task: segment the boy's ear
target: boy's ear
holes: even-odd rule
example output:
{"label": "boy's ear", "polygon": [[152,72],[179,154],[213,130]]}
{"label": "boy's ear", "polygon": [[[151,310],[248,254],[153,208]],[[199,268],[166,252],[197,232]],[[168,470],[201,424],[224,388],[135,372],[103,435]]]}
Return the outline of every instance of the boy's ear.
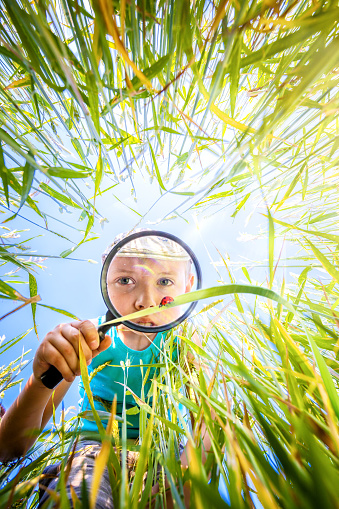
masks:
{"label": "boy's ear", "polygon": [[190,292],[194,284],[194,274],[191,273],[188,278],[188,281],[186,285],[185,293],[186,293]]}

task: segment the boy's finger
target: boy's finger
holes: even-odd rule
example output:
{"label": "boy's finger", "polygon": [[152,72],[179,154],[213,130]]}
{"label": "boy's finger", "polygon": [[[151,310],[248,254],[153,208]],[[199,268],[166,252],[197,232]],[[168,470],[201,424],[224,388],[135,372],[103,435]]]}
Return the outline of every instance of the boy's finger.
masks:
{"label": "boy's finger", "polygon": [[69,365],[64,356],[60,352],[54,345],[50,343],[46,343],[44,346],[44,351],[43,353],[45,362],[51,365],[56,367],[66,381],[71,382],[75,379],[75,374]]}
{"label": "boy's finger", "polygon": [[105,350],[110,346],[112,342],[112,338],[108,335],[105,335],[104,339],[101,342],[98,348],[94,351],[92,351],[93,357],[94,357],[97,355],[101,352]]}
{"label": "boy's finger", "polygon": [[77,322],[72,322],[71,325],[81,331],[82,334],[87,344],[90,348],[92,350],[96,350],[100,344],[98,332],[94,324],[89,320],[83,320],[85,321]]}
{"label": "boy's finger", "polygon": [[88,345],[80,329],[75,327],[71,324],[65,324],[61,327],[60,331],[62,335],[72,346],[75,351],[78,360],[79,354],[79,339],[81,342],[82,348],[87,364],[89,364],[92,358],[92,350]]}
{"label": "boy's finger", "polygon": [[65,360],[70,369],[75,375],[79,375],[78,364],[78,357],[75,349],[72,343],[61,334],[52,338],[49,342],[49,344],[56,349],[59,353]]}

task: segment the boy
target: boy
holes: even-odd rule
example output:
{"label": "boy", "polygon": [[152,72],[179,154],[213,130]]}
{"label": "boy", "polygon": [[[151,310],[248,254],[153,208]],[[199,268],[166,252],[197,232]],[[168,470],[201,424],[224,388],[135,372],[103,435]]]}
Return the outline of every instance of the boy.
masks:
{"label": "boy", "polygon": [[[53,406],[57,407],[80,372],[79,359],[79,339],[90,373],[99,366],[106,365],[92,378],[91,386],[97,410],[107,410],[105,402],[111,404],[115,394],[117,398],[117,415],[121,413],[123,407],[135,406],[133,396],[124,394],[124,384],[139,396],[144,381],[140,365],[151,364],[160,351],[165,333],[141,333],[122,326],[112,328],[100,344],[97,328],[104,320],[104,316],[96,320],[76,321],[58,326],[46,335],[36,352],[33,363],[33,372],[24,389],[6,413],[0,424],[0,459],[7,460],[24,454],[34,444],[35,438],[28,435],[31,429],[43,429],[52,416]],[[166,240],[166,250],[162,240],[155,237],[143,237],[125,245],[111,263],[108,271],[107,286],[109,297],[119,313],[125,315],[150,307],[158,306],[164,296],[174,297],[191,290],[194,278],[190,270],[190,259],[177,243]],[[87,442],[81,445],[81,453],[74,458],[68,484],[72,484],[77,495],[81,500],[81,484],[84,470],[89,486],[95,458],[101,448],[98,442]],[[169,323],[182,314],[178,307],[144,317],[135,322],[150,327]],[[59,370],[64,379],[56,388],[52,399],[52,391],[42,384],[40,377],[52,364]],[[106,472],[103,477],[97,507],[113,508],[109,480]],[[127,429],[127,438],[137,439],[139,435],[138,416],[128,415],[131,425]],[[90,411],[87,396],[80,380],[80,394],[82,398],[82,411]],[[93,421],[82,418],[82,431],[98,431]],[[128,466],[132,469],[136,460],[132,452],[127,459]],[[129,359],[128,378],[121,367],[126,365]],[[181,458],[182,464],[187,466],[187,460],[184,452]],[[147,380],[145,394],[152,381]],[[40,502],[41,506],[47,497],[47,492]],[[55,487],[55,481],[49,485],[50,490]]]}

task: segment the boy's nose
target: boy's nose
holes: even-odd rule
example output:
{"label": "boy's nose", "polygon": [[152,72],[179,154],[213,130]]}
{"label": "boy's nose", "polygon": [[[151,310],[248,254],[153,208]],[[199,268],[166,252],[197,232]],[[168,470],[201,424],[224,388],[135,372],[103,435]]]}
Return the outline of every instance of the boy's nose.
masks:
{"label": "boy's nose", "polygon": [[145,309],[145,308],[157,306],[160,303],[157,303],[155,297],[154,292],[153,292],[148,288],[144,288],[139,294],[136,300],[136,307],[138,310]]}

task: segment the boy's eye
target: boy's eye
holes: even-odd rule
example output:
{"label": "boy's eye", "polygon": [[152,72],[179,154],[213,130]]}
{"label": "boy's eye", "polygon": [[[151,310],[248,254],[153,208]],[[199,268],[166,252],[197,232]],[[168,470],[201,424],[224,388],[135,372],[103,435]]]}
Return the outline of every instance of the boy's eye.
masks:
{"label": "boy's eye", "polygon": [[133,283],[133,280],[129,277],[125,276],[127,277],[120,277],[117,281],[119,284],[124,285],[128,285]]}
{"label": "boy's eye", "polygon": [[175,284],[170,279],[166,278],[162,278],[160,279],[159,279],[158,283],[162,286],[167,286]]}

